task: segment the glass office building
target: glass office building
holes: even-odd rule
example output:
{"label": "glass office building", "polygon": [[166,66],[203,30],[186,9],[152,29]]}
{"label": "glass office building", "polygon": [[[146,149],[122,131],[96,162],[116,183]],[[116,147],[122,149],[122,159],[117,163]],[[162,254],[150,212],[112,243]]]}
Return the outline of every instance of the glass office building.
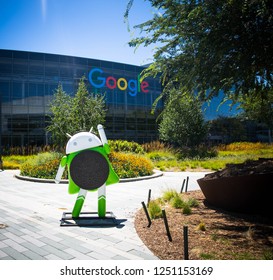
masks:
{"label": "glass office building", "polygon": [[7,50],[0,50],[0,123],[1,145],[5,147],[16,146],[39,145],[51,144],[51,137],[47,134],[46,125],[49,119],[49,104],[57,87],[60,82],[65,92],[72,95],[76,93],[80,79],[85,75],[87,87],[90,93],[105,93],[107,112],[105,127],[108,139],[121,139],[132,140],[142,143],[157,139],[157,129],[156,118],[162,107],[161,103],[157,106],[158,110],[155,114],[151,114],[152,104],[161,92],[161,87],[158,79],[148,78],[141,82],[139,76],[144,68],[137,66],[107,61],[85,58],[43,53]]}

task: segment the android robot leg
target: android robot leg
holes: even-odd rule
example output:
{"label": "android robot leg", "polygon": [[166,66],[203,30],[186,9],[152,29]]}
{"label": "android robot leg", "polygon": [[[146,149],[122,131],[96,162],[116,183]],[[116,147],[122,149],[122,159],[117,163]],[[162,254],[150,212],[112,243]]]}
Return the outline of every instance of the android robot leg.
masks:
{"label": "android robot leg", "polygon": [[100,218],[104,218],[106,214],[106,186],[105,184],[99,188],[98,191],[98,215]]}
{"label": "android robot leg", "polygon": [[81,189],[80,190],[78,194],[77,199],[74,206],[72,213],[72,217],[74,218],[78,218],[79,216],[84,203],[87,192],[87,190]]}

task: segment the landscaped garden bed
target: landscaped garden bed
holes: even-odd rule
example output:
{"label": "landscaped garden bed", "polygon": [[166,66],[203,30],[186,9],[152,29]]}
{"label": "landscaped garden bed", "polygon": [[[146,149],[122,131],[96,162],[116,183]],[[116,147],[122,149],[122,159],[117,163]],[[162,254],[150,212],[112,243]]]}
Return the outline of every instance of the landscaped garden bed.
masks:
{"label": "landscaped garden bed", "polygon": [[[186,200],[190,198],[198,200],[198,207],[191,207],[191,214],[183,214],[183,210],[179,208],[174,208],[170,204],[162,205],[165,209],[170,231],[172,238],[172,243],[168,239],[162,217],[152,220],[151,226],[147,227],[148,222],[145,214],[142,208],[136,213],[135,220],[135,227],[139,236],[148,248],[157,256],[161,259],[170,260],[184,259],[183,242],[183,226],[188,226],[189,254],[189,260],[196,260],[210,259],[219,260],[238,260],[255,259],[259,260],[266,259],[273,259],[273,223],[272,219],[257,215],[250,215],[224,211],[222,209],[210,207],[205,204],[205,197],[201,191],[195,191],[191,192],[183,193],[182,199]],[[263,203],[256,200],[255,203]]]}

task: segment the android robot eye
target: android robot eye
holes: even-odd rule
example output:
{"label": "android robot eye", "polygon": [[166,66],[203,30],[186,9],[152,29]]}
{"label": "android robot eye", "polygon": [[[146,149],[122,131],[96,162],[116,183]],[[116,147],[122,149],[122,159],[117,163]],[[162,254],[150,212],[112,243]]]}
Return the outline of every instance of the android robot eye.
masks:
{"label": "android robot eye", "polygon": [[103,155],[98,152],[89,150],[84,150],[75,156],[72,161],[70,167],[70,175],[72,179],[80,188],[88,190],[94,190],[102,186],[106,181],[108,177],[109,173],[109,165],[106,159]]}

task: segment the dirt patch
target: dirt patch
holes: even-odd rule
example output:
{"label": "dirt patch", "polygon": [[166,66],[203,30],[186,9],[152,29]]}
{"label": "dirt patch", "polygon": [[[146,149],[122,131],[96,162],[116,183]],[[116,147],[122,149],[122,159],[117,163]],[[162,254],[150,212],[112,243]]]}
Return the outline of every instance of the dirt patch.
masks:
{"label": "dirt patch", "polygon": [[208,174],[204,177],[208,179],[225,177],[238,176],[250,175],[257,174],[264,174],[273,173],[273,159],[268,159],[264,158],[263,160],[262,158],[258,160],[248,160],[243,163],[239,164],[227,164],[225,168],[219,171]]}
{"label": "dirt patch", "polygon": [[189,259],[196,260],[206,259],[225,260],[252,259],[273,259],[273,220],[260,216],[246,215],[233,213],[210,207],[206,203],[202,191],[195,191],[182,194],[183,199],[194,198],[200,203],[197,207],[192,208],[192,214],[188,215],[182,214],[182,209],[175,209],[168,205],[164,205],[172,238],[172,243],[168,239],[164,223],[162,218],[153,220],[151,227],[147,227],[148,222],[143,209],[141,209],[136,213],[135,220],[135,227],[138,234],[144,243],[155,255],[164,260],[173,260],[184,259],[183,246],[183,226],[188,226],[189,254]]}

